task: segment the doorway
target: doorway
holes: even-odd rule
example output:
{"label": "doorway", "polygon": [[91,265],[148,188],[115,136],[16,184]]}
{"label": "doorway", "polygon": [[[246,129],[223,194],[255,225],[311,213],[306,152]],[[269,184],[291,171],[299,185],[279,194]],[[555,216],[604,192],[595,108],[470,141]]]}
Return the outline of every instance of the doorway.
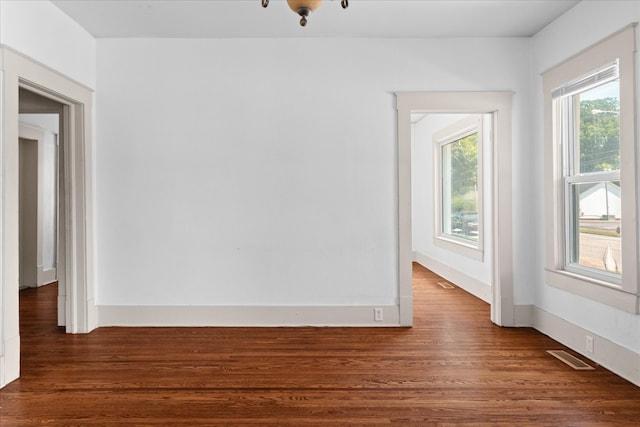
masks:
{"label": "doorway", "polygon": [[[19,166],[20,205],[19,209],[20,237],[20,270],[19,283],[20,289],[31,287],[39,287],[58,281],[58,254],[64,252],[65,243],[58,233],[59,228],[58,219],[65,217],[59,213],[59,193],[64,200],[64,188],[59,188],[64,179],[59,179],[60,172],[58,146],[61,124],[65,121],[63,104],[22,88],[19,89]],[[63,270],[58,288],[57,305],[57,326],[65,326],[66,320],[65,281]]]}
{"label": "doorway", "polygon": [[499,326],[514,326],[513,294],[511,170],[511,102],[513,94],[509,92],[436,92],[434,93],[397,93],[398,141],[398,217],[399,296],[401,325],[412,325],[413,308],[412,267],[414,256],[412,240],[412,116],[431,114],[471,114],[490,115],[492,119],[492,130],[490,183],[485,185],[490,193],[491,207],[491,244],[486,249],[491,257],[491,287],[489,299],[491,306],[491,320]]}
{"label": "doorway", "polygon": [[[59,190],[58,146],[59,126],[62,115],[62,105],[57,103],[53,104],[48,100],[25,90],[20,90],[19,109],[19,185],[20,189],[19,220],[19,246],[20,266],[19,279],[20,297],[26,288],[40,287],[58,283],[58,255],[61,251],[58,234],[59,226],[58,222],[59,214],[58,198]],[[54,286],[59,291],[51,295],[51,306],[56,308],[56,326],[66,326],[65,284],[63,272],[62,279],[62,286]],[[25,113],[25,111],[50,111],[60,111],[60,113]]]}
{"label": "doorway", "polygon": [[57,215],[58,208],[57,197],[57,157],[58,115],[42,115],[20,114],[19,139],[19,212],[20,268],[19,288],[44,286],[57,280]]}
{"label": "doorway", "polygon": [[491,166],[491,152],[493,136],[494,114],[414,113],[411,115],[412,159],[412,247],[414,261],[486,302],[491,303],[492,238]]}
{"label": "doorway", "polygon": [[[19,121],[20,155],[30,149],[36,151],[34,178],[36,195],[31,207],[21,199],[20,204],[20,232],[25,232],[26,236],[20,235],[20,287],[38,287],[58,281],[57,312],[58,326],[67,326],[66,287],[65,269],[58,266],[65,264],[65,236],[59,234],[60,224],[64,224],[65,218],[64,204],[60,205],[59,200],[65,200],[64,176],[59,175],[65,168],[59,152],[59,141],[64,140],[64,124],[68,119],[65,115],[65,109],[62,103],[21,87],[19,91]],[[29,181],[23,178],[22,168],[20,174],[21,197],[24,183]],[[21,157],[20,165],[25,167],[25,172],[29,171],[28,165]],[[23,226],[22,220],[29,221],[31,226]],[[27,273],[28,280],[23,279],[22,273]]]}
{"label": "doorway", "polygon": [[63,226],[59,227],[57,247],[57,278],[63,281],[58,307],[64,307],[64,323],[67,333],[87,333],[97,327],[97,308],[94,301],[93,177],[92,120],[93,95],[92,91],[43,65],[8,48],[2,47],[1,99],[2,123],[1,135],[2,146],[0,191],[3,203],[0,209],[1,233],[0,259],[2,267],[0,301],[3,315],[0,319],[0,388],[18,378],[20,371],[19,294],[19,107],[21,100],[21,90],[34,94],[54,103],[60,113],[59,161],[60,165],[59,206],[58,219]]}

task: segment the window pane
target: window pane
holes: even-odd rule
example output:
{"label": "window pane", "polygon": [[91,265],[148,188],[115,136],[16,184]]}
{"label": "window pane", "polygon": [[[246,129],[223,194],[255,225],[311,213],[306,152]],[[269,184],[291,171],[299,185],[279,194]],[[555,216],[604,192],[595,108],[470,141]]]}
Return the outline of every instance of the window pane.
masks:
{"label": "window pane", "polygon": [[579,163],[579,168],[574,169],[581,174],[600,171],[611,171],[620,170],[620,147],[619,143],[620,135],[619,94],[619,81],[615,80],[575,95],[578,100],[580,117],[578,155],[576,159]]}
{"label": "window pane", "polygon": [[442,169],[443,173],[442,180],[442,233],[476,242],[478,242],[478,134],[474,133],[449,143],[442,146]]}
{"label": "window pane", "polygon": [[621,261],[621,214],[620,181],[601,181],[603,182],[570,184],[571,202],[571,262],[583,266],[620,274],[622,270]]}

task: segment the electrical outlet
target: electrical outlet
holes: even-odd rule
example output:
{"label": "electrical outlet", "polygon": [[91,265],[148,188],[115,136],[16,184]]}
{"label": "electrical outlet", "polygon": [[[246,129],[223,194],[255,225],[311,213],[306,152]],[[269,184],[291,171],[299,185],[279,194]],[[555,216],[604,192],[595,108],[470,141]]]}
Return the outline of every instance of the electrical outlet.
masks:
{"label": "electrical outlet", "polygon": [[593,354],[594,350],[594,340],[592,336],[586,335],[585,346],[587,352],[591,354]]}
{"label": "electrical outlet", "polygon": [[383,320],[383,309],[381,308],[374,308],[374,321],[378,322],[382,322]]}

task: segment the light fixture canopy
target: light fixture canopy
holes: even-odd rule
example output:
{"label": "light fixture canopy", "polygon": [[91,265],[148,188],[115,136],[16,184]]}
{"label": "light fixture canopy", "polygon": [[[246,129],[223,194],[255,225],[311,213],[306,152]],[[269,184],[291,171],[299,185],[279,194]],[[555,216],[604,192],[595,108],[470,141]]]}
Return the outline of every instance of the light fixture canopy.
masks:
{"label": "light fixture canopy", "polygon": [[[307,18],[311,12],[319,8],[322,3],[322,0],[286,0],[290,8],[299,15],[301,16],[300,23],[301,26],[306,26],[307,22]],[[342,8],[346,9],[348,6],[348,0],[341,0]],[[266,8],[269,4],[269,0],[261,0],[262,6]]]}

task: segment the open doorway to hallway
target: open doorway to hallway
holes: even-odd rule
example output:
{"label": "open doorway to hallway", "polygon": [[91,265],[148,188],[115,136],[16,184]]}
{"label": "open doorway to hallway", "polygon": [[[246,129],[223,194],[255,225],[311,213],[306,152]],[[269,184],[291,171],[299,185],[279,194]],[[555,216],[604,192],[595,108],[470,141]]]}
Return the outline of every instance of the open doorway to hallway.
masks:
{"label": "open doorway to hallway", "polygon": [[58,148],[59,114],[20,114],[19,139],[19,185],[20,271],[19,282],[20,288],[48,285],[57,280],[58,200]]}
{"label": "open doorway to hallway", "polygon": [[[58,233],[60,214],[59,194],[65,195],[61,184],[65,181],[60,178],[60,164],[59,144],[64,118],[64,108],[62,104],[21,87],[19,93],[19,249],[20,256],[19,283],[20,289],[56,284],[60,276],[64,283],[64,272],[60,270],[58,263],[60,258],[64,259],[64,247]],[[65,323],[64,286],[59,286],[60,293],[56,292],[53,303],[58,307],[57,324],[62,327]]]}
{"label": "open doorway to hallway", "polygon": [[412,226],[412,250],[415,261],[484,301],[490,303],[491,299],[492,264],[492,227],[491,152],[493,144],[493,126],[494,118],[492,113],[431,113],[415,112],[411,114]]}
{"label": "open doorway to hallway", "polygon": [[[491,321],[502,326],[514,326],[513,283],[513,247],[511,178],[512,174],[511,137],[511,107],[513,92],[409,92],[397,94],[398,140],[398,246],[400,319],[402,325],[411,325],[413,317],[412,263],[415,257],[413,243],[413,177],[412,122],[418,121],[420,114],[456,114],[491,116],[491,130],[489,180],[485,185],[485,192],[490,193],[491,221],[491,244],[483,246],[483,251],[490,253],[490,289]],[[449,237],[473,243],[472,235],[474,218],[468,215],[455,218],[450,206],[435,214],[443,217],[434,222],[434,230],[440,230],[440,235],[434,232],[433,237]],[[437,131],[442,138],[433,136],[432,141],[440,158],[448,159],[439,166],[444,171],[452,166],[451,156],[454,151],[450,145],[463,140],[470,135],[468,131],[462,132],[451,131],[447,128]],[[451,170],[448,174],[440,174],[441,182],[434,186],[437,191],[452,197]],[[447,271],[439,273],[447,278]],[[467,254],[472,258],[474,250]],[[459,269],[464,272],[464,264]],[[465,230],[463,221],[467,221]],[[483,252],[479,258],[484,259]]]}
{"label": "open doorway to hallway", "polygon": [[[94,276],[93,203],[93,175],[92,118],[93,94],[91,90],[37,62],[5,47],[0,47],[2,58],[2,101],[3,125],[0,129],[3,144],[1,189],[3,201],[0,214],[3,245],[0,251],[3,266],[0,299],[3,315],[0,319],[0,388],[20,377],[19,288],[19,117],[20,113],[60,113],[59,153],[58,222],[65,225],[59,227],[56,256],[58,267],[55,272],[60,284],[57,305],[58,323],[63,324],[67,333],[86,333],[97,327],[97,308],[94,301],[93,280]],[[34,94],[48,102],[46,106],[38,105],[36,110],[25,109],[25,99]],[[47,111],[50,106],[55,111]]]}

